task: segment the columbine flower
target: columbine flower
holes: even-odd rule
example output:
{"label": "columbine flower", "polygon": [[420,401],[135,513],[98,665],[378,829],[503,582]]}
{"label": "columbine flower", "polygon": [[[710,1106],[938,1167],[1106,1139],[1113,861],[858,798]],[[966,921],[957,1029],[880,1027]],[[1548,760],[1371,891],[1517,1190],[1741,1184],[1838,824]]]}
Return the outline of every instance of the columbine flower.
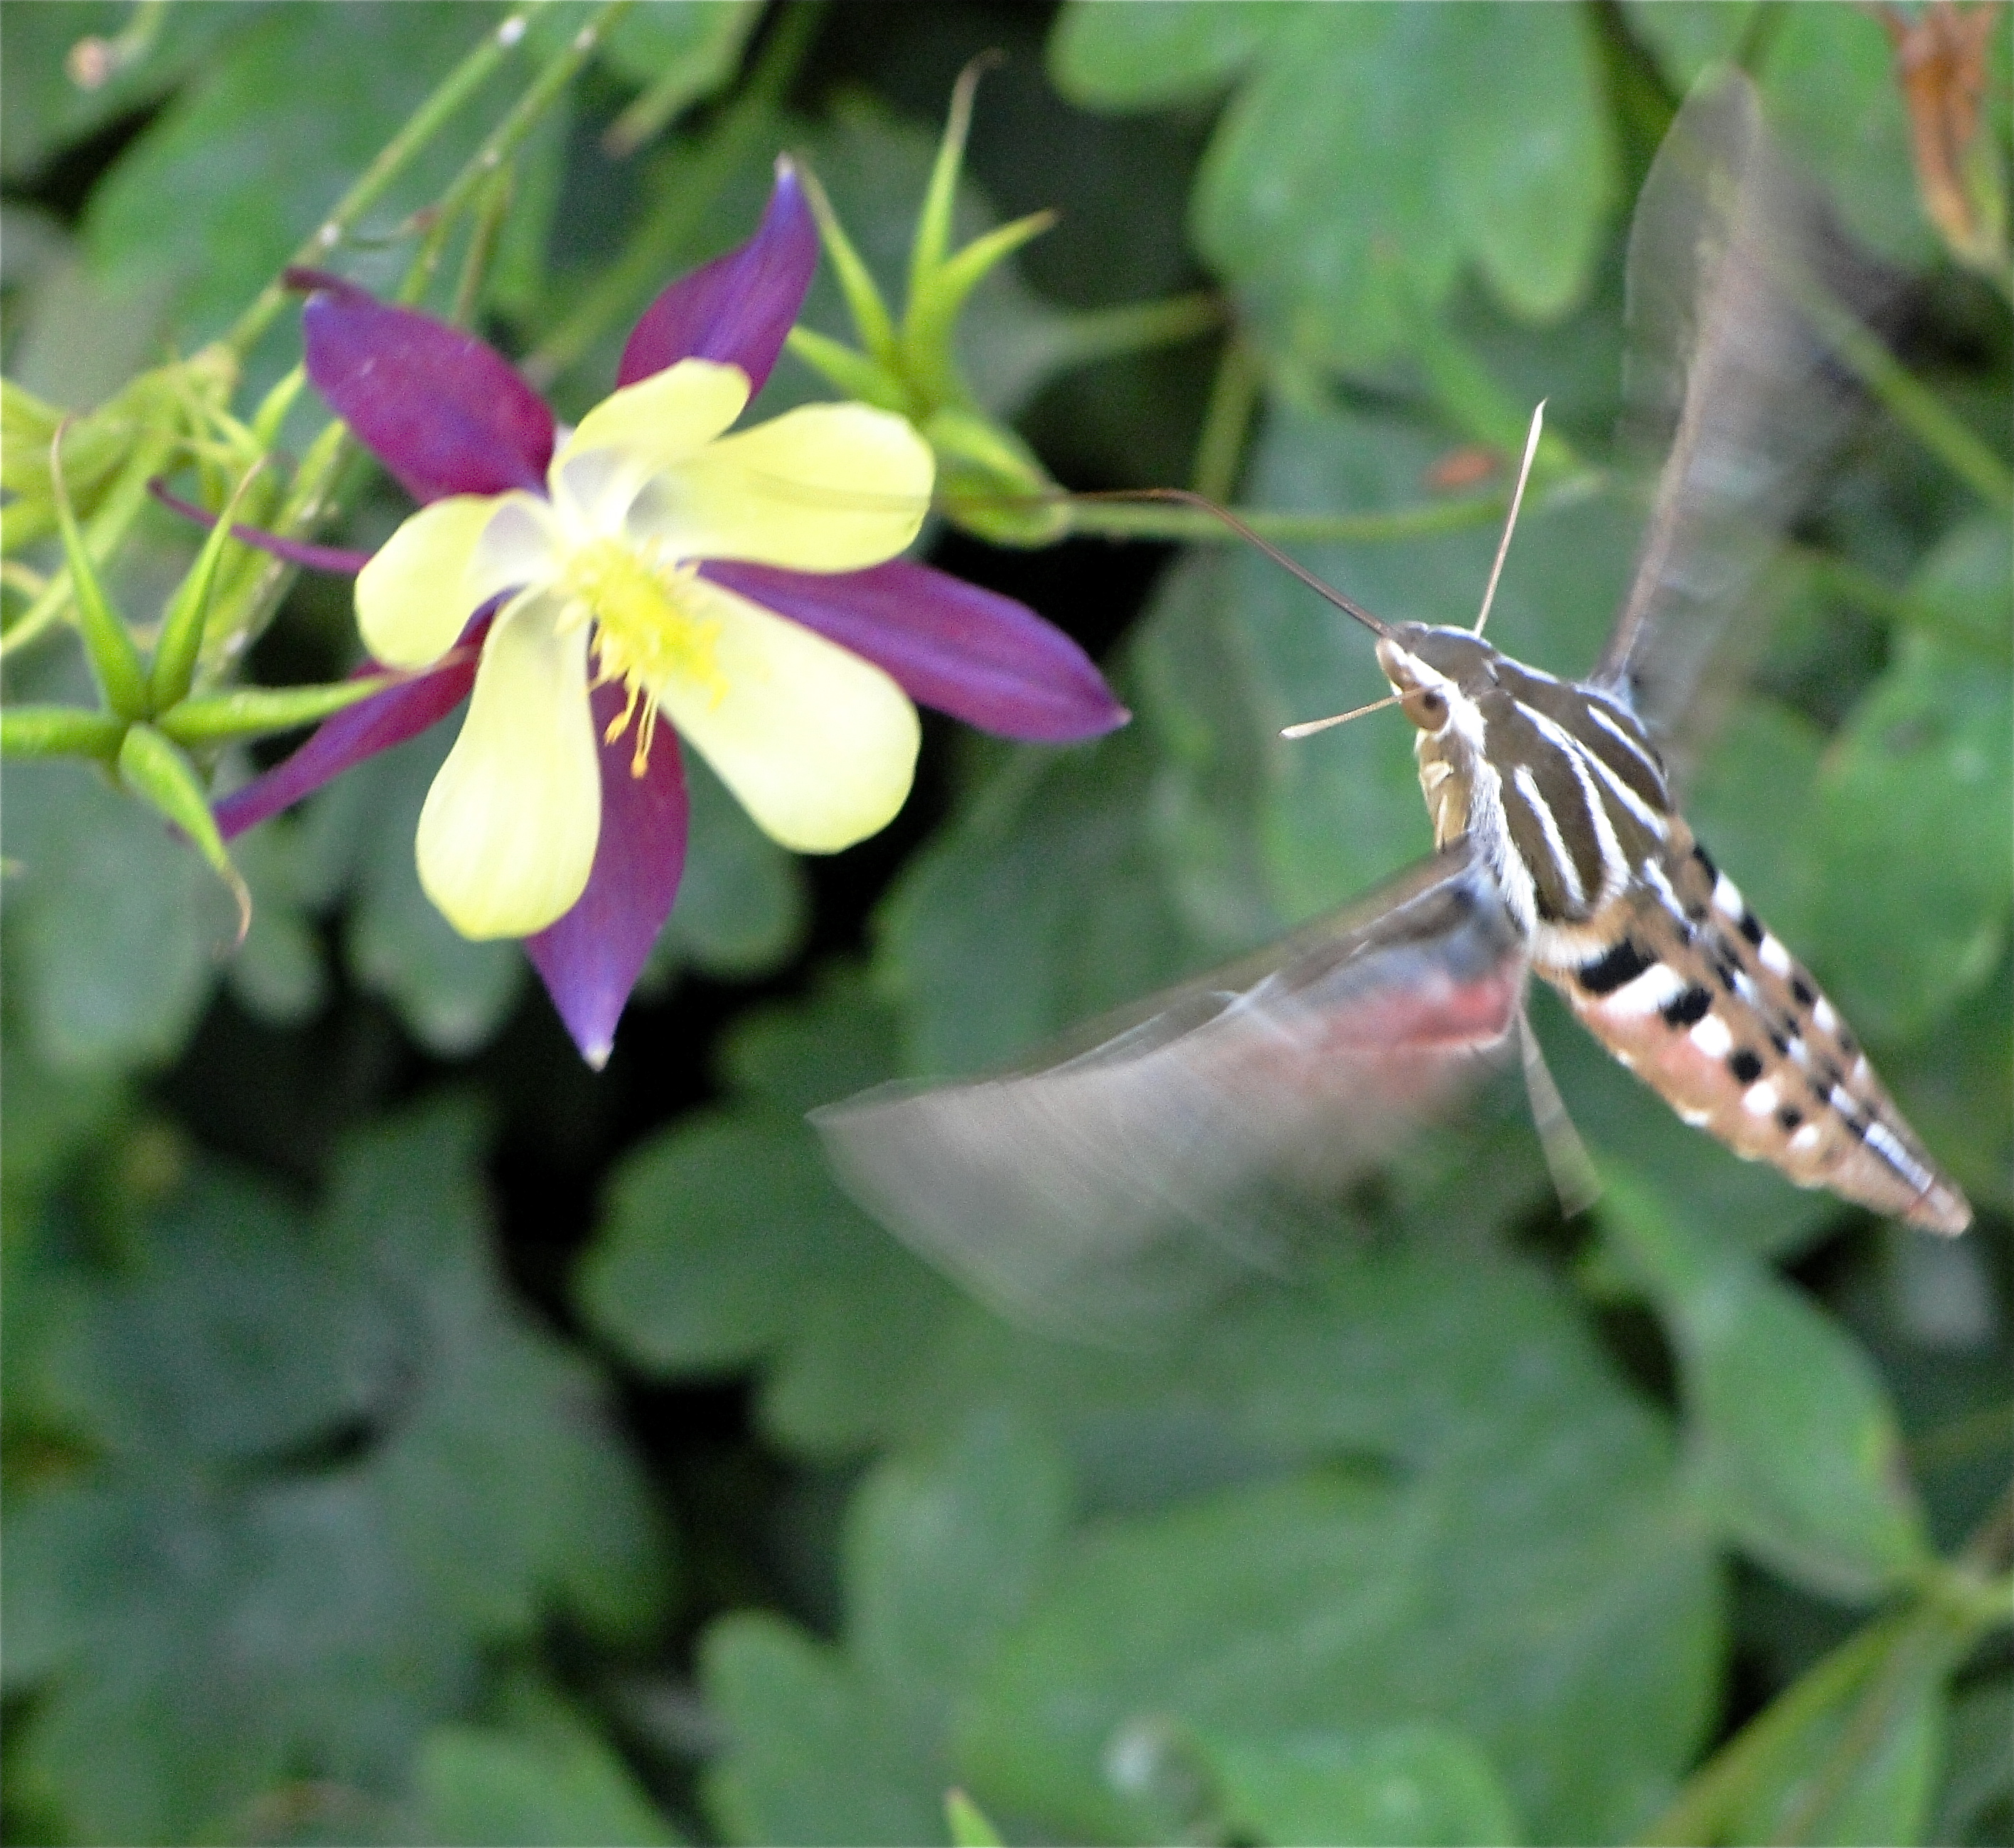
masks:
{"label": "columbine flower", "polygon": [[303,273],[307,373],[319,390],[422,506],[362,568],[356,593],[360,630],[374,657],[415,676],[331,719],[293,758],[219,806],[227,837],[299,798],[353,762],[417,734],[473,693],[460,736],[427,797],[416,845],[422,886],[452,924],[469,937],[521,936],[585,1057],[605,1060],[622,1005],[676,894],[687,815],[676,732],[701,752],[766,831],[794,849],[833,852],[879,830],[907,796],[919,737],[912,698],[1003,735],[1055,741],[1096,735],[1126,717],[1077,645],[1019,604],[895,557],[916,535],[933,484],[931,452],[904,418],[861,404],[809,405],[740,432],[726,432],[769,375],[815,267],[817,232],[787,162],[754,238],[665,290],[640,320],[623,353],[616,390],[561,443],[550,411],[507,361],[477,339],[321,274]]}

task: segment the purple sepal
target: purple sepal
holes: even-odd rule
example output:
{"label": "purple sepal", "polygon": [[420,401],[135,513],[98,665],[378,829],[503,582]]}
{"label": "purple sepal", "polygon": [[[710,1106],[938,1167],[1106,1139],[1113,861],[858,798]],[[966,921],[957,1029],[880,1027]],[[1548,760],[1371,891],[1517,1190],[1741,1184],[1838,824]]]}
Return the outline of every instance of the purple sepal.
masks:
{"label": "purple sepal", "polygon": [[1062,743],[1111,731],[1129,718],[1085,653],[1070,638],[1020,602],[911,561],[898,560],[855,573],[811,574],[741,562],[707,562],[701,575],[826,637],[887,671],[915,700],[987,731],[1027,741]]}
{"label": "purple sepal", "polygon": [[[304,745],[281,763],[216,804],[213,810],[220,834],[228,841],[301,800],[363,759],[406,741],[445,717],[466,697],[473,684],[480,645],[492,616],[487,608],[466,628],[459,645],[439,666],[345,709],[324,721]],[[351,678],[385,671],[368,661],[353,671]]]}
{"label": "purple sepal", "polygon": [[[686,852],[688,804],[677,738],[668,725],[658,724],[644,777],[631,775],[633,739],[628,733],[601,748],[602,809],[600,833],[588,884],[574,907],[548,928],[525,940],[524,947],[582,1057],[597,1071],[606,1064],[622,1010],[676,897]],[[624,691],[614,683],[595,688],[591,703],[597,727],[603,730],[622,709]]]}
{"label": "purple sepal", "polygon": [[[334,574],[355,576],[373,555],[360,551],[321,546],[287,539],[255,527],[234,522],[231,536],[238,542],[306,569]],[[172,493],[156,477],[148,483],[149,490],[156,500],[207,529],[213,529],[219,517]]]}
{"label": "purple sepal", "polygon": [[289,283],[312,290],[303,314],[307,375],[317,390],[410,494],[422,504],[454,494],[496,494],[518,487],[542,493],[555,436],[553,415],[543,400],[500,354],[477,337],[409,310],[387,306],[345,280],[314,271],[288,271]]}
{"label": "purple sepal", "polygon": [[629,336],[618,371],[618,386],[626,387],[689,357],[735,364],[750,377],[751,399],[766,381],[815,271],[819,235],[794,167],[783,160],[762,224],[747,242],[668,285],[643,313]]}

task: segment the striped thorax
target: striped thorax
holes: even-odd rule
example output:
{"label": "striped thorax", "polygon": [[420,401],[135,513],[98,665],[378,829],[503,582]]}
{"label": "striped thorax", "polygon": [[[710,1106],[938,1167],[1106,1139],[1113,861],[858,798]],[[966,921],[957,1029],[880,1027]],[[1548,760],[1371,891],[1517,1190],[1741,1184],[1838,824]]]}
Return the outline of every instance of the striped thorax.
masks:
{"label": "striped thorax", "polygon": [[1467,836],[1528,945],[1532,963],[1615,1057],[1666,1098],[1684,1120],[1711,1133],[1744,1158],[1768,1160],[1802,1186],[1819,1186],[1933,1230],[1955,1233],[1969,1222],[1969,1205],[1922,1148],[1831,1003],[1712,863],[1672,806],[1659,755],[1628,706],[1611,694],[1522,666],[1466,630],[1393,623],[1377,644],[1380,665],[1417,730],[1414,751],[1438,847]]}

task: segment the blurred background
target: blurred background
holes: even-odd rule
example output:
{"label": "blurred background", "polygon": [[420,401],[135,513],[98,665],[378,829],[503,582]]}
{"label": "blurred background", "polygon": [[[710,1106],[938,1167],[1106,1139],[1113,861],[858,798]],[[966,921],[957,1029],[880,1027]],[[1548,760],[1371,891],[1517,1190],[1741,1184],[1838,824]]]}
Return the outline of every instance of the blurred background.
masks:
{"label": "blurred background", "polygon": [[[1554,1073],[1611,1190],[1592,1218],[1563,1223],[1514,1086],[1487,1090],[1377,1184],[1338,1204],[1328,1236],[1137,1351],[1052,1341],[1000,1321],[859,1215],[834,1189],[801,1118],[808,1107],[896,1075],[973,1071],[1361,892],[1428,845],[1410,733],[1394,714],[1292,746],[1288,723],[1383,691],[1367,647],[1278,568],[1216,541],[1077,537],[1012,550],[946,525],[926,536],[937,565],[1023,598],[1098,657],[1137,715],[1094,745],[1010,748],[927,717],[915,794],[883,835],[830,860],[770,845],[690,759],[694,834],[686,879],[604,1072],[589,1071],[518,949],[455,938],[421,895],[411,864],[417,812],[451,728],[365,764],[241,843],[257,904],[234,957],[228,900],[157,820],[72,763],[5,773],[4,1834],[18,1842],[2005,1841],[2014,1835],[2008,9],[1576,5],[643,5],[623,15],[517,145],[478,318],[483,331],[575,416],[607,390],[633,314],[673,275],[748,235],[780,149],[800,155],[892,294],[955,81],[976,55],[1005,55],[984,77],[959,205],[966,233],[1054,206],[1061,219],[976,296],[960,334],[973,389],[1068,486],[1199,486],[1304,526],[1297,555],[1380,614],[1467,621],[1532,404],[1561,447],[1538,481],[1507,567],[1493,637],[1563,674],[1586,671],[1626,584],[1635,525],[1604,469],[1618,404],[1630,206],[1676,102],[1716,58],[1755,75],[1772,124],[1904,285],[1888,379],[1753,611],[1747,690],[1726,704],[1692,786],[1700,838],[1824,983],[1980,1213],[1962,1240],[1934,1241],[1740,1164],[1536,1003]],[[80,411],[217,335],[504,14],[489,5],[43,5],[0,13],[7,376]],[[412,248],[409,215],[554,65],[590,9],[534,9],[528,31],[331,260],[389,293]],[[329,679],[357,656],[342,580],[302,576],[246,666],[274,684]],[[109,568],[122,608],[156,607],[195,547],[157,509]],[[74,697],[82,658],[62,630],[5,657],[10,699]],[[331,543],[381,541],[408,504],[359,471]],[[241,411],[299,357],[291,311],[251,351]],[[787,355],[769,407],[831,394]],[[848,326],[828,267],[807,322]]]}

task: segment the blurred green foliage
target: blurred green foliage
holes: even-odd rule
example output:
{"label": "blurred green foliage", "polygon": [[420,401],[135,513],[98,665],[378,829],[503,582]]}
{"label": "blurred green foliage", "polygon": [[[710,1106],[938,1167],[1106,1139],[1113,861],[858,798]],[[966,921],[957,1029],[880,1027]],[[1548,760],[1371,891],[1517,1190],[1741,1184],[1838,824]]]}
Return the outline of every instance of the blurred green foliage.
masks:
{"label": "blurred green foliage", "polygon": [[[1593,1228],[1561,1226],[1521,1097],[1487,1089],[1374,1188],[1338,1204],[1281,1275],[1204,1253],[1205,1307],[1142,1351],[1082,1346],[1005,1324],[926,1268],[838,1192],[805,1111],[883,1078],[968,1070],[1240,951],[1367,886],[1427,839],[1404,727],[1373,719],[1294,746],[1279,727],[1382,691],[1368,651],[1262,558],[1203,546],[1145,567],[1102,543],[997,554],[947,540],[939,560],[1028,598],[1098,648],[1137,717],[1126,730],[1063,752],[934,734],[913,809],[890,838],[814,868],[774,848],[695,766],[692,849],[678,906],[607,1071],[590,1078],[511,945],[471,945],[426,905],[411,838],[445,736],[422,737],[249,837],[240,861],[256,902],[234,958],[229,903],[201,859],[87,767],[10,763],[5,774],[5,1808],[12,1840],[2005,1842],[2014,1831],[2014,594],[2005,516],[1912,432],[1877,414],[1854,439],[1756,612],[1749,690],[1731,703],[1690,787],[1701,838],[1823,981],[1981,1212],[1951,1245],[1893,1228],[1743,1165],[1680,1123],[1540,997],[1537,1025],[1609,1190]],[[951,85],[972,56],[1010,56],[980,88],[959,240],[1061,207],[1060,224],[980,285],[958,333],[956,363],[979,412],[1012,421],[1058,479],[1089,486],[1178,484],[1200,450],[1238,461],[1236,500],[1276,513],[1408,517],[1429,510],[1433,533],[1295,544],[1295,550],[1381,614],[1460,621],[1473,608],[1495,540],[1490,510],[1464,524],[1435,483],[1544,396],[1579,490],[1528,510],[1492,621],[1500,645],[1562,673],[1593,660],[1629,578],[1635,517],[1600,475],[1618,400],[1622,248],[1635,185],[1686,85],[1714,57],[1751,70],[1783,140],[1912,287],[1902,361],[2005,465],[2011,380],[2006,293],[1945,255],[1919,202],[1887,34],[1843,5],[638,6],[513,146],[481,277],[484,326],[567,414],[604,390],[629,318],[679,269],[747,235],[780,148],[818,174],[884,294],[898,300]],[[506,9],[447,5],[13,5],[0,13],[9,379],[81,413],[228,327]],[[414,220],[593,15],[571,3],[536,10],[334,255],[389,294],[414,249]],[[114,603],[156,612],[195,553],[188,531],[157,508],[106,508],[117,461],[76,484]],[[334,676],[355,659],[346,597],[296,586],[247,671],[281,682]],[[60,627],[5,659],[9,702],[77,701],[88,684]],[[331,542],[368,546],[402,516],[396,493],[353,471]],[[244,354],[241,415],[298,356],[284,316]],[[2009,27],[2002,13],[1984,103],[1995,158],[2005,161]],[[50,569],[52,541],[10,506],[9,574]],[[805,322],[833,339],[850,326],[829,269]],[[1234,332],[1161,308],[1216,291]],[[787,359],[774,407],[826,389]],[[82,87],[66,58],[102,41],[106,81]],[[451,242],[427,302],[444,308],[464,247]],[[305,450],[319,413],[303,400],[281,446]]]}

